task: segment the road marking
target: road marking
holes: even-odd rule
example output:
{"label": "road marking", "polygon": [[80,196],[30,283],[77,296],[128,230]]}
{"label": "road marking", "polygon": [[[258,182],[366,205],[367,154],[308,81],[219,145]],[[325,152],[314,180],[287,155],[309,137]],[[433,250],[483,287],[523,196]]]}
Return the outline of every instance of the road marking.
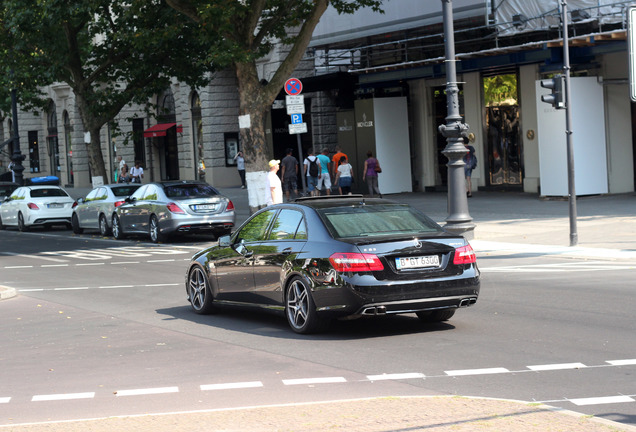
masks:
{"label": "road marking", "polygon": [[95,392],[87,392],[85,393],[79,393],[61,394],[39,395],[33,396],[32,400],[33,402],[50,401],[65,400],[86,399],[95,398]]}
{"label": "road marking", "polygon": [[494,374],[507,373],[511,372],[505,368],[499,367],[497,368],[470,369],[464,370],[457,370],[445,371],[446,374],[450,376],[458,376],[479,375]]}
{"label": "road marking", "polygon": [[11,399],[11,397],[0,397],[0,403],[9,403]]}
{"label": "road marking", "polygon": [[148,287],[156,287],[173,286],[179,286],[182,284],[174,283],[164,283],[162,284],[147,284],[143,286]]}
{"label": "road marking", "polygon": [[550,371],[555,370],[574,369],[587,368],[587,366],[581,363],[567,363],[563,364],[551,364],[541,365],[527,366],[528,369],[535,371]]}
{"label": "road marking", "polygon": [[322,378],[315,378],[293,379],[283,380],[283,385],[297,385],[314,384],[337,383],[342,383],[347,381],[344,377],[324,377]]}
{"label": "road marking", "polygon": [[609,262],[600,261],[598,262],[578,262],[566,263],[544,264],[505,266],[494,267],[480,266],[480,270],[488,272],[525,272],[530,273],[543,272],[568,272],[591,271],[629,270],[634,270],[636,267],[632,264],[621,265]]}
{"label": "road marking", "polygon": [[627,359],[625,360],[618,360],[606,361],[606,363],[607,363],[614,366],[635,365],[636,365],[636,359]]}
{"label": "road marking", "polygon": [[239,389],[246,388],[252,388],[263,387],[263,383],[260,381],[255,381],[251,382],[243,382],[231,383],[217,384],[201,385],[200,388],[202,391],[213,390]]}
{"label": "road marking", "polygon": [[105,263],[77,263],[76,266],[92,266],[105,265]]}
{"label": "road marking", "polygon": [[70,265],[68,264],[45,264],[40,266],[43,268],[54,267],[67,267]]}
{"label": "road marking", "polygon": [[162,287],[181,286],[181,283],[167,283],[163,284],[155,284],[133,285],[100,286],[94,287],[82,286],[84,287],[65,287],[43,288],[32,288],[16,289],[20,292],[32,292],[55,291],[85,290],[104,289],[111,289],[134,288],[145,288]]}
{"label": "road marking", "polygon": [[173,262],[176,260],[174,259],[165,259],[161,260],[149,260],[146,262],[151,263],[168,262]]}
{"label": "road marking", "polygon": [[145,395],[158,394],[175,393],[179,392],[178,387],[173,387],[151,388],[142,389],[126,390],[121,390],[116,392],[116,397],[125,396],[130,396]]}
{"label": "road marking", "polygon": [[66,288],[54,288],[51,290],[56,291],[63,291],[80,290],[87,290],[90,288],[88,287],[68,287]]}
{"label": "road marking", "polygon": [[7,266],[3,268],[6,269],[21,269],[28,268],[32,268],[35,266]]}
{"label": "road marking", "polygon": [[130,261],[132,262],[115,262],[109,263],[113,265],[130,264],[137,264],[141,263],[138,261],[134,262]]}
{"label": "road marking", "polygon": [[396,373],[394,374],[368,375],[367,379],[371,381],[391,380],[412,379],[421,379],[425,378],[425,375],[421,373]]}
{"label": "road marking", "polygon": [[117,285],[115,286],[100,286],[96,288],[101,289],[109,289],[126,288],[132,288],[135,286],[133,285]]}
{"label": "road marking", "polygon": [[605,397],[596,397],[588,398],[570,399],[568,400],[578,406],[590,405],[609,404],[618,403],[635,402],[636,400],[628,396],[609,396]]}
{"label": "road marking", "polygon": [[55,262],[65,262],[68,260],[52,258],[38,255],[22,254],[15,253],[9,252],[2,252],[3,255],[13,256],[26,258],[30,258],[40,260],[45,260]]}

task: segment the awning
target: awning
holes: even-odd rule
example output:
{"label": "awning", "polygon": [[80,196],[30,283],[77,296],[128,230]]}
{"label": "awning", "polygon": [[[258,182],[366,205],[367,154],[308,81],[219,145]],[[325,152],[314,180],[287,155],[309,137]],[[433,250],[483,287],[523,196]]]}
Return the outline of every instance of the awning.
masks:
{"label": "awning", "polygon": [[166,136],[168,130],[171,128],[176,126],[178,134],[182,132],[182,125],[178,125],[175,123],[160,123],[149,128],[144,131],[144,137],[147,138],[159,137]]}

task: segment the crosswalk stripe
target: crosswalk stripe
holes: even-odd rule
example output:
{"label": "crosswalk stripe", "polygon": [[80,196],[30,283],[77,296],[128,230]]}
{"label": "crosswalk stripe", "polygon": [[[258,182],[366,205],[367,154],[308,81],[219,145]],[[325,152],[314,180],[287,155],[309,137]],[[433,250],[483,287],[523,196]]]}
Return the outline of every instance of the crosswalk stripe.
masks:
{"label": "crosswalk stripe", "polygon": [[609,396],[605,397],[594,397],[590,398],[568,399],[573,403],[578,406],[590,405],[609,404],[618,403],[635,402],[635,400],[628,396]]}

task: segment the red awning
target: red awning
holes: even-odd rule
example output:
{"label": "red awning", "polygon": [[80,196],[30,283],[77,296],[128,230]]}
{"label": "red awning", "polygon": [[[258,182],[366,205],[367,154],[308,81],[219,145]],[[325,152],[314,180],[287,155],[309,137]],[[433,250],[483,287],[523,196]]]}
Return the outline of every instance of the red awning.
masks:
{"label": "red awning", "polygon": [[173,127],[177,126],[177,132],[180,133],[182,132],[182,125],[178,125],[175,123],[163,123],[152,126],[144,131],[144,137],[147,138],[159,137],[166,136],[168,130]]}

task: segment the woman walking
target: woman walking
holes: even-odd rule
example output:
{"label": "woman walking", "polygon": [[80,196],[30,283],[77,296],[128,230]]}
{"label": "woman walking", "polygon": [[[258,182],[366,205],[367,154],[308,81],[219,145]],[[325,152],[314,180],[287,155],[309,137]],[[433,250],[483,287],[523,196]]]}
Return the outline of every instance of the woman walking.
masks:
{"label": "woman walking", "polygon": [[367,158],[364,163],[363,176],[363,181],[367,180],[366,181],[368,189],[369,194],[372,198],[376,192],[382,199],[382,195],[379,190],[378,183],[378,174],[382,172],[379,162],[376,158],[373,157],[373,153],[369,150],[367,153]]}

